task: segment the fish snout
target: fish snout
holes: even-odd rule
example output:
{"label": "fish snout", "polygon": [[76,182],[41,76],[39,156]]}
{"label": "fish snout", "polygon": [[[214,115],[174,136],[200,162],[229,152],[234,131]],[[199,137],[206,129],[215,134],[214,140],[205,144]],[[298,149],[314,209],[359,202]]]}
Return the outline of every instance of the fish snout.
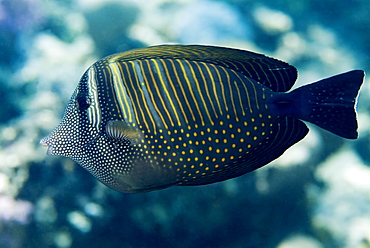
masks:
{"label": "fish snout", "polygon": [[47,151],[47,155],[53,155],[52,143],[53,143],[50,137],[51,136],[47,136],[43,138],[38,142],[41,144],[41,145],[48,148]]}

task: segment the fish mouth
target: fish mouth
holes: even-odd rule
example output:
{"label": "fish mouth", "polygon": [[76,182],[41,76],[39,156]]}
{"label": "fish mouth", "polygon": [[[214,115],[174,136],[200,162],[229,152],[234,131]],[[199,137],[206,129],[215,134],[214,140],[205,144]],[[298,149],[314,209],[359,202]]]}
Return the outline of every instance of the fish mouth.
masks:
{"label": "fish mouth", "polygon": [[47,142],[47,137],[44,138],[39,141],[39,142],[42,146],[47,147],[49,146]]}
{"label": "fish mouth", "polygon": [[48,148],[47,151],[47,155],[53,155],[52,148],[53,147],[49,144],[50,140],[49,142],[49,138],[48,136],[44,138],[39,141],[39,143],[43,146]]}

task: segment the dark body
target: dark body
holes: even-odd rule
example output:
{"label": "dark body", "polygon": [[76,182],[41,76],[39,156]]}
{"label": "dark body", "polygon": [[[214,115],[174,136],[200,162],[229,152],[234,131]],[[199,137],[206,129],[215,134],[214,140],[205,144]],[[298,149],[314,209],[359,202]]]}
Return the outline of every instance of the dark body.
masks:
{"label": "dark body", "polygon": [[284,151],[304,137],[309,130],[301,120],[306,120],[345,138],[357,138],[357,125],[355,107],[356,98],[364,76],[363,70],[352,71],[299,88],[289,93],[284,93],[292,87],[297,77],[297,69],[284,62],[251,52],[228,48],[204,46],[165,45],[133,50],[108,56],[92,65],[84,74],[68,105],[62,122],[50,135],[42,140],[42,144],[49,146],[48,154],[72,158],[106,185],[116,190],[126,192],[142,192],[160,189],[175,185],[199,185],[212,183],[236,177],[259,168],[280,156]]}

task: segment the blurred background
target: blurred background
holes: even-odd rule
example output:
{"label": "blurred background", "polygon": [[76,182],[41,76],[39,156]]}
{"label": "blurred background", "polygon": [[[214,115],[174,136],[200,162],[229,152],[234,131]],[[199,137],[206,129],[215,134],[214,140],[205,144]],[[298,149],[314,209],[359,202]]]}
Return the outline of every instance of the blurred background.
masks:
{"label": "blurred background", "polygon": [[113,53],[156,44],[168,43],[221,45],[256,51],[288,62],[298,68],[299,78],[295,87],[353,69],[362,69],[370,73],[370,0],[299,0],[171,0],[0,0],[0,247],[11,248],[127,247],[232,248],[246,247],[307,248],[370,248],[370,80],[365,78],[358,104],[359,140],[345,140],[313,126],[305,139],[290,149],[279,159],[261,169],[238,178],[206,186],[192,187],[178,187],[142,194],[127,194],[115,192],[102,185],[83,169],[69,159],[46,156],[46,148],[39,145],[39,140],[55,128],[61,119],[66,104],[84,71],[96,60]]}

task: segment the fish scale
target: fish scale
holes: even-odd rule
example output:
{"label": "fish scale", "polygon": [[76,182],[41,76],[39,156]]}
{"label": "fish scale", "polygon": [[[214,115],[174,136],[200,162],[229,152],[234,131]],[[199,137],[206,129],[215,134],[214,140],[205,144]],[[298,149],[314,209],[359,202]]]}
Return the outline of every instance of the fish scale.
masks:
{"label": "fish scale", "polygon": [[113,189],[124,192],[143,192],[161,189],[176,185],[186,186],[208,184],[233,178],[260,168],[278,157],[307,134],[308,128],[301,120],[309,121],[340,136],[353,139],[357,137],[357,125],[355,109],[356,98],[364,76],[363,71],[355,70],[310,84],[286,93],[292,87],[297,76],[297,70],[287,63],[252,52],[229,48],[193,45],[164,45],[127,51],[109,56],[93,64],[84,74],[66,109],[62,122],[50,135],[40,141],[49,148],[47,154],[71,157],[100,181]]}

